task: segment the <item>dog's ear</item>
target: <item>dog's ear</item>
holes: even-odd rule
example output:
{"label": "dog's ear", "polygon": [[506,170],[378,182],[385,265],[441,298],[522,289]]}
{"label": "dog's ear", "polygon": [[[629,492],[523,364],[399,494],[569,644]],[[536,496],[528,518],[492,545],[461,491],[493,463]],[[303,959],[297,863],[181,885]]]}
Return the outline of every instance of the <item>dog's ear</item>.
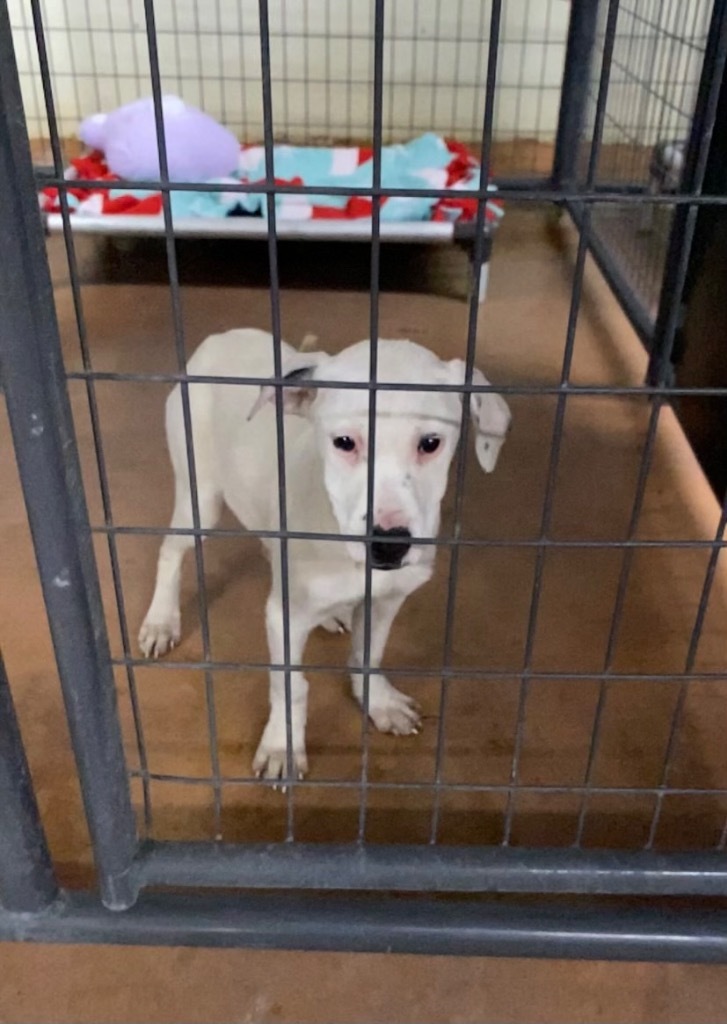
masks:
{"label": "dog's ear", "polygon": [[[502,396],[493,392],[471,392],[470,409],[475,435],[475,450],[480,465],[485,472],[492,472],[495,468],[500,451],[509,431],[512,417],[509,407]],[[465,379],[465,362],[459,358],[447,363],[451,383],[462,384]],[[488,386],[489,382],[477,367],[473,368],[472,383],[479,386]]]}
{"label": "dog's ear", "polygon": [[[315,397],[316,391],[314,376],[318,367],[329,359],[328,354],[323,352],[295,351],[290,352],[283,350],[282,371],[284,380],[290,383],[281,388],[285,413],[305,415]],[[248,422],[269,402],[275,402],[275,385],[262,385],[259,395],[248,416]]]}

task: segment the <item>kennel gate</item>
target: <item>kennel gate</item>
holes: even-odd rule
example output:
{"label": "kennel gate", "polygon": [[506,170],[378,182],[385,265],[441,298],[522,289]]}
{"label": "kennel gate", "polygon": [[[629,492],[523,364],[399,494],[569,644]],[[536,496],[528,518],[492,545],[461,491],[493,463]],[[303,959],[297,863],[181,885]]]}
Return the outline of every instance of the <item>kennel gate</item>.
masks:
{"label": "kennel gate", "polygon": [[[266,845],[138,840],[115,698],[113,665],[126,668],[133,703],[135,659],[130,654],[116,548],[124,529],[113,522],[106,489],[103,447],[96,448],[106,521],[94,531],[107,538],[121,622],[124,658],[111,658],[68,395],[68,378],[85,382],[94,431],[98,431],[95,382],[125,375],[94,373],[87,346],[68,207],[64,207],[65,234],[84,359],[83,371],[65,372],[7,7],[0,6],[0,234],[13,244],[13,258],[0,261],[2,380],[95,860],[100,893],[61,891],[55,879],[3,670],[0,689],[0,938],[17,940],[229,945],[321,949],[641,959],[724,960],[727,956],[727,822],[712,850],[660,853],[653,842],[665,796],[682,793],[687,799],[719,791],[671,786],[670,770],[699,642],[727,523],[725,508],[713,541],[683,540],[710,553],[684,672],[652,678],[680,687],[659,785],[642,790],[654,802],[649,839],[640,850],[589,850],[579,843],[590,796],[600,791],[589,776],[572,791],[582,799],[578,836],[571,849],[519,848],[509,843],[529,685],[539,676],[530,662],[546,550],[555,543],[548,535],[566,399],[576,395],[634,396],[652,404],[628,539],[610,544],[624,555],[613,629],[620,615],[631,559],[641,543],[636,532],[660,411],[679,392],[664,377],[640,387],[574,384],[569,379],[594,203],[625,202],[636,211],[644,195],[599,191],[595,181],[619,10],[618,0],[607,4],[598,92],[587,171],[581,188],[558,186],[505,190],[505,196],[525,202],[558,201],[576,211],[580,232],[561,382],[549,386],[510,385],[496,389],[506,395],[553,395],[557,403],[540,538],[534,542],[536,561],[510,783],[499,788],[507,799],[502,845],[494,847],[450,847],[436,843],[438,799],[451,785],[440,775],[422,787],[434,798],[430,844],[378,846],[366,842],[366,730],[362,730],[360,842],[340,845],[299,843],[289,820],[288,842]],[[724,199],[700,194],[727,50],[727,4],[719,0],[713,10],[701,95],[703,137],[696,141],[688,192],[650,200],[674,205],[684,217],[685,231],[662,344],[667,359],[672,345],[697,207]],[[263,102],[268,170],[266,180],[273,334],[280,339],[271,88],[267,1],[260,0]],[[144,0],[157,123],[179,371],[164,377],[187,385],[174,246],[164,152],[153,0]],[[491,142],[502,2],[492,0],[484,108],[475,261],[483,262],[482,228]],[[365,194],[380,199],[384,0],[376,0],[374,44],[374,183]],[[43,36],[41,2],[31,1],[56,166],[62,166]],[[470,298],[466,383],[462,388],[464,442],[470,394],[482,388],[472,384],[478,309],[476,293]],[[371,337],[378,337],[379,205],[373,202],[371,272]],[[468,545],[455,534],[438,542],[452,551],[446,634],[450,641],[458,561]],[[429,673],[442,681],[441,723],[454,669],[444,660]],[[377,391],[374,344],[368,402],[374,411]],[[463,443],[456,467],[458,514],[464,474]],[[282,416],[279,353],[275,382],[278,427]],[[289,767],[287,806],[292,811],[298,784]],[[594,676],[603,688],[617,676],[608,667]],[[590,754],[598,744],[601,700],[594,720]],[[206,653],[202,668],[210,686],[215,666]],[[197,568],[203,534],[195,511]],[[201,618],[206,616],[204,587],[200,588]],[[284,529],[278,535],[284,550],[290,534]],[[573,17],[592,5],[575,3]],[[371,585],[370,554],[367,560],[367,592]]]}
{"label": "kennel gate", "polygon": [[[610,94],[606,104],[601,153],[593,184],[600,190],[653,197],[696,193],[698,180],[697,157],[705,135],[705,68],[710,70],[713,54],[709,52],[711,2],[684,4],[670,1],[621,4],[611,55]],[[685,246],[685,208],[665,203],[633,206],[615,203],[593,206],[589,249],[653,359],[648,378],[654,383],[662,372],[673,373],[671,362],[662,352],[672,347],[667,326],[680,258]],[[586,180],[601,68],[607,30],[606,4],[573,4],[564,90],[564,110],[560,121],[553,176],[555,185],[576,190]],[[565,207],[579,226],[581,209],[566,200]]]}

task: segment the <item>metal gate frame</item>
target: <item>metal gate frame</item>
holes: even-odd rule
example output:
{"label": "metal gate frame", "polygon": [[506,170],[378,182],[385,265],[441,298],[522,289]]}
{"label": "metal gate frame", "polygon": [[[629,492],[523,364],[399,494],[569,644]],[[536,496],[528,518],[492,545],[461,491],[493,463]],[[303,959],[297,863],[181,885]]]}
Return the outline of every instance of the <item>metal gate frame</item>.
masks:
{"label": "metal gate frame", "polygon": [[[57,887],[3,670],[0,686],[0,940],[136,943],[644,960],[727,961],[727,856],[723,850],[661,854],[651,849],[629,852],[553,849],[301,844],[244,844],[138,841],[123,752],[109,648],[63,366],[58,326],[5,0],[0,3],[0,212],[0,236],[13,241],[13,257],[0,260],[0,352],[5,395],[96,865],[99,893],[62,891]],[[594,134],[586,193],[570,193],[567,185],[511,194],[522,201],[577,203],[581,214],[580,275],[589,243],[589,202],[609,199],[592,189],[600,128]],[[483,186],[474,193],[484,209],[501,0],[494,0],[483,143]],[[380,152],[384,0],[376,0],[376,144]],[[691,195],[676,198],[689,225],[704,197],[700,196],[701,148]],[[653,394],[655,412],[670,395],[663,382],[646,388],[595,389],[602,393]],[[726,4],[721,4],[716,45],[723,66],[727,49]],[[560,385],[535,391],[558,395],[560,408],[567,394],[594,391],[568,384],[567,376]],[[267,120],[266,145],[271,146],[269,64],[262,60]],[[612,47],[618,2],[611,0],[606,45]],[[606,60],[596,120],[602,126],[607,88]],[[724,513],[710,563],[713,575],[727,517]],[[715,122],[711,91],[705,107],[705,134]],[[683,273],[667,326],[671,345]],[[374,215],[372,261],[378,260],[378,219]],[[159,66],[152,82],[160,120]],[[568,341],[572,349],[576,316],[572,310]],[[372,196],[384,195],[375,172]],[[272,214],[275,186],[271,179],[267,189]],[[481,232],[476,238],[476,259],[482,262]],[[260,0],[261,23],[266,24],[267,3]],[[576,312],[582,280],[573,285]],[[476,324],[476,294],[470,307]]]}
{"label": "metal gate frame", "polygon": [[[647,382],[654,386],[672,379],[673,322],[679,327],[681,311],[675,307],[674,296],[682,294],[698,210],[695,204],[674,203],[674,196],[661,196],[661,202],[676,208],[669,232],[662,284],[656,317],[652,318],[615,254],[593,226],[589,230],[589,251],[651,356]],[[590,167],[583,182],[579,181],[579,152],[586,128],[586,113],[602,0],[572,0],[562,94],[551,183],[554,190],[614,193],[621,192],[625,201],[643,202],[646,192],[645,187],[615,183],[598,184],[595,180],[595,167]],[[724,73],[722,38],[726,4],[721,0],[714,0],[707,42],[685,156],[685,165],[677,194],[684,199],[701,195],[709,152],[720,86]],[[563,205],[580,231],[584,223],[584,206],[575,199],[566,198]],[[614,22],[605,29],[604,48],[608,48],[608,58],[602,63],[607,69],[613,49],[618,11],[608,10]],[[594,124],[594,134],[603,129]]]}

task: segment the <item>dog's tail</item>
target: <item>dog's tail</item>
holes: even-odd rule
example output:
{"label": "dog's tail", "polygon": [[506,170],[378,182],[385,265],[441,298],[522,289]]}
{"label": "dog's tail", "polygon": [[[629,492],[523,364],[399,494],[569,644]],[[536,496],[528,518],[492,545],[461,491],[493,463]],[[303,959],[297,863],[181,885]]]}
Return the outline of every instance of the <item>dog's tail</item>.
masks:
{"label": "dog's tail", "polygon": [[318,345],[318,337],[312,334],[306,334],[303,338],[300,344],[299,349],[300,352],[308,352],[316,349]]}

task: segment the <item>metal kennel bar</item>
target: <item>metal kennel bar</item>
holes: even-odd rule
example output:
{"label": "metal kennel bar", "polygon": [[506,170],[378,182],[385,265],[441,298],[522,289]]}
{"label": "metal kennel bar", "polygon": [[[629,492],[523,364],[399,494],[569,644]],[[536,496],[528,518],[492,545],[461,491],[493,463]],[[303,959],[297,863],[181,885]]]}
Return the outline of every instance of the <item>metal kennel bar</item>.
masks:
{"label": "metal kennel bar", "polygon": [[[271,323],[275,355],[274,384],[279,530],[243,531],[204,526],[197,478],[189,389],[202,381],[260,385],[260,378],[190,377],[171,193],[195,185],[170,183],[166,161],[158,28],[154,0],[144,0],[145,27],[161,174],[163,225],[176,370],[164,374],[96,369],[84,314],[84,292],[66,202],[61,217],[83,368],[64,369],[5,0],[0,0],[0,179],[0,236],[13,240],[15,259],[0,262],[0,352],[5,393],[98,871],[101,902],[93,894],[57,892],[4,679],[0,673],[0,777],[0,893],[0,938],[27,941],[240,945],[255,947],[704,961],[727,961],[727,826],[709,849],[664,851],[656,844],[667,797],[724,801],[725,785],[674,779],[674,762],[692,681],[724,682],[724,673],[695,660],[725,538],[725,512],[713,537],[650,540],[639,533],[661,417],[676,390],[660,372],[646,385],[583,383],[573,370],[588,251],[596,253],[598,207],[627,205],[636,213],[646,197],[599,181],[621,4],[606,4],[591,133],[582,181],[573,157],[574,134],[583,117],[583,97],[571,95],[585,82],[585,61],[567,66],[554,180],[505,193],[528,203],[566,201],[580,229],[558,379],[482,386],[472,383],[480,321],[476,289],[470,291],[462,385],[416,385],[416,390],[456,391],[463,396],[452,532],[414,541],[444,548],[449,560],[441,660],[423,667],[397,665],[386,673],[427,677],[440,684],[432,774],[423,780],[397,781],[374,770],[367,720],[371,666],[372,564],[376,400],[385,391],[413,389],[377,381],[381,285],[381,200],[407,191],[382,188],[387,3],[373,3],[372,130],[374,169],[372,187],[354,192],[373,198],[368,318],[372,343],[368,382],[321,381],[320,386],[366,391],[369,416],[367,510],[365,584],[363,662],[345,670],[362,679],[361,757],[351,776],[298,779],[292,757],[292,674],[338,671],[344,666],[300,663],[291,650],[287,545],[308,536],[343,544],[345,535],[288,530],[283,403],[281,291],[278,243],[287,230],[277,217],[277,194],[312,191],[276,183],[272,40],[268,0],[258,0],[262,124],[266,161],[266,201]],[[147,664],[131,652],[118,541],[161,534],[187,538],[195,553],[202,657],[148,665],[156,679],[189,668],[202,676],[209,765],[204,776],[153,770],[138,703],[136,670]],[[193,524],[165,529],[117,523],[113,513],[95,387],[138,382],[180,383]],[[492,392],[526,398],[552,397],[554,410],[542,503],[533,539],[474,539],[463,535],[469,409],[475,397]],[[572,539],[554,536],[553,523],[569,404],[583,398],[652,400],[624,539]],[[203,539],[257,535],[281,543],[284,639],[282,662],[216,661],[210,636]],[[704,554],[706,566],[683,671],[618,671],[613,660],[634,559],[638,553],[675,549]],[[571,672],[539,670],[534,653],[548,562],[557,551],[608,551],[621,559],[605,658],[599,671]],[[454,659],[457,601],[463,563],[477,548],[531,550],[533,570],[522,659],[516,670],[461,666]],[[284,675],[287,765],[281,781],[225,770],[219,757],[218,672],[274,670]],[[656,780],[633,786],[602,783],[593,767],[603,739],[604,708],[612,685],[647,681],[677,690],[663,762]],[[453,687],[457,679],[489,682],[512,676],[517,695],[512,748],[503,781],[453,780],[445,769]],[[581,781],[556,784],[527,781],[522,756],[535,683],[552,679],[599,684]],[[703,165],[727,49],[727,3],[715,4],[698,128],[703,140],[690,156],[693,166],[678,196],[654,197],[653,205],[675,205],[684,218],[664,329],[664,356],[672,349],[697,207],[727,199],[702,195]],[[484,218],[493,145],[505,5],[493,0],[489,13],[477,187],[468,191],[479,207],[471,238],[476,273],[486,257]],[[652,813],[643,849],[586,849],[583,833],[595,799],[612,796],[648,798]],[[251,790],[264,794],[284,784],[284,834],[279,842],[225,842],[224,792]],[[513,830],[520,798],[565,796],[576,800],[576,826],[570,847],[518,846]],[[183,785],[209,797],[212,824],[206,841],[158,840],[153,788]],[[449,845],[442,840],[443,800],[453,795],[478,795],[501,799],[502,837],[489,845]],[[314,843],[301,838],[296,811],[307,794],[352,793],[357,817],[353,841]],[[382,792],[399,796],[394,815],[420,794],[431,799],[427,838],[418,844],[371,842],[371,800]],[[96,467],[102,482],[102,524],[89,522],[69,404],[68,382],[87,387]],[[55,164],[52,182],[68,200],[40,0],[31,7]],[[108,542],[122,653],[111,653],[91,543],[95,535]],[[125,763],[113,678],[113,668],[124,668],[131,701],[138,766]],[[581,48],[595,34],[594,4],[574,3],[570,50]],[[141,783],[145,838],[137,843],[130,788]],[[689,394],[727,394],[727,389],[686,389]]]}
{"label": "metal kennel bar", "polygon": [[[440,691],[437,749],[434,771],[434,792],[429,842],[436,844],[438,836],[443,776],[443,750],[445,746],[449,680],[446,674],[452,663],[455,609],[458,582],[460,549],[456,544],[451,550],[447,596]],[[494,103],[498,64],[498,45],[502,11],[499,3],[493,3],[490,30],[480,157],[480,191],[486,190],[489,176],[494,118]],[[456,468],[456,486],[457,492],[452,533],[452,539],[460,538],[466,470],[465,452],[469,434],[472,395],[464,392],[462,396],[462,409],[460,429],[462,444],[458,453]],[[470,301],[467,329],[464,386],[472,385],[477,341],[478,307],[476,291],[473,287]],[[483,234],[485,204],[481,197],[478,202],[473,257],[474,280],[479,281],[484,257]]]}
{"label": "metal kennel bar", "polygon": [[[67,195],[63,193],[60,198],[62,212],[60,218],[70,273],[71,288],[80,350],[84,368],[90,371],[92,365],[89,344],[89,333],[83,306],[76,249],[72,229]],[[55,170],[60,175],[63,170],[62,144],[58,133],[54,96],[47,70],[48,58],[39,7],[35,1],[31,4],[39,64],[44,71],[42,75],[42,86],[48,117],[50,143]],[[92,427],[104,524],[112,529],[114,524],[111,506],[108,468],[104,457],[96,382],[89,379],[86,383],[89,415]],[[112,572],[114,593],[118,616],[120,636],[125,657],[131,654],[117,540],[110,532],[106,538]],[[134,667],[128,663],[124,669],[126,675],[138,747],[140,752],[140,768],[146,769],[145,746]],[[144,832],[148,831],[150,820],[149,782],[142,778]]]}
{"label": "metal kennel bar", "polygon": [[3,388],[54,647],[104,903],[112,907],[128,906],[135,898],[128,874],[136,849],[136,832],[124,762],[110,655],[92,546],[83,486],[64,375],[59,335],[43,233],[34,197],[35,186],[6,4],[0,5],[0,176],[5,184],[0,196],[0,220],[5,238],[13,241],[13,257],[0,261],[0,353],[2,357]]}
{"label": "metal kennel bar", "polygon": [[[283,609],[283,640],[286,764],[285,768],[287,813],[286,818],[286,841],[294,840],[294,787],[297,774],[293,762],[292,691],[291,655],[289,553],[287,536],[287,492],[285,458],[284,395],[281,387],[276,386],[274,398],[276,433],[278,504],[280,539],[281,598]],[[259,7],[264,144],[265,152],[265,182],[269,187],[275,184],[273,110],[272,101],[268,4],[261,0]],[[280,291],[276,229],[277,221],[274,192],[270,191],[266,197],[266,209],[269,226],[268,245],[268,261],[270,278],[271,332],[273,339],[275,377],[282,377],[282,342],[280,312]]]}
{"label": "metal kennel bar", "polygon": [[586,124],[588,94],[591,78],[591,67],[597,32],[599,12],[599,1],[576,0],[571,5],[561,99],[552,173],[552,183],[555,188],[572,188],[577,185],[578,159]]}
{"label": "metal kennel bar", "polygon": [[[699,209],[693,205],[680,205],[674,210],[647,380],[651,383],[664,384],[670,378],[673,368],[671,362],[677,334],[683,314],[683,297]],[[684,170],[679,190],[688,196],[699,196],[703,189],[726,61],[727,4],[718,2],[714,6],[705,52],[705,56],[690,134],[684,157]]]}
{"label": "metal kennel bar", "polygon": [[[201,526],[199,496],[188,384],[186,380],[186,360],[185,337],[171,205],[170,192],[164,191],[162,199],[166,258],[169,280],[175,354],[178,369],[183,378],[180,383],[186,450],[186,466],[189,478],[191,510],[194,529]],[[153,0],[145,0],[144,5],[156,133],[156,139],[161,183],[169,185],[166,140],[162,104],[162,95]],[[221,834],[221,790],[214,683],[210,672],[204,672],[205,700],[210,746],[210,766],[214,781],[214,819],[215,839]],[[197,583],[198,610],[205,661],[210,657],[210,633],[202,538],[195,535],[193,542]]]}
{"label": "metal kennel bar", "polygon": [[3,660],[0,652],[0,907],[15,913],[40,913],[52,905],[59,895],[59,891],[38,810]]}
{"label": "metal kennel bar", "polygon": [[0,914],[0,939],[21,942],[99,943],[267,949],[497,956],[635,961],[724,962],[727,957],[727,937],[723,916],[706,907],[671,906],[667,909],[619,903],[607,906],[557,905],[554,901],[514,903],[501,901],[483,906],[477,902],[341,898],[333,895],[213,895],[152,893],[123,915],[108,915],[86,894],[71,893],[58,913],[43,917]]}

